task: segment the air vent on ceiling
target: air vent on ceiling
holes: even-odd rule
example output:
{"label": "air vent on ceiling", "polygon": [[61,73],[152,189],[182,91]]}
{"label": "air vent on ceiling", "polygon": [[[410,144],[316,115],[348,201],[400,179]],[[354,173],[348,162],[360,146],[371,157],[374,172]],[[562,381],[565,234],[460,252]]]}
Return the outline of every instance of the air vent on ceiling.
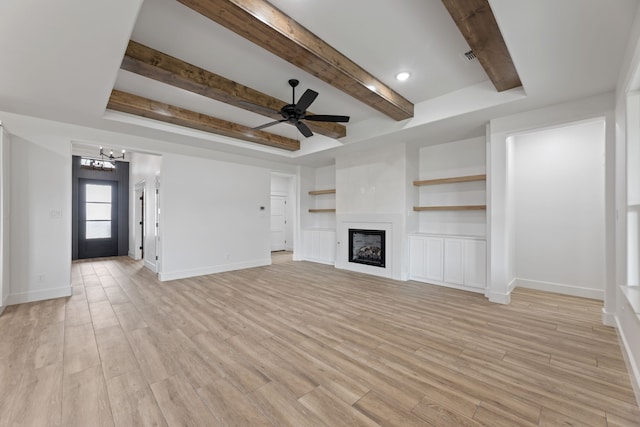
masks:
{"label": "air vent on ceiling", "polygon": [[472,50],[466,51],[463,55],[467,63],[469,63],[475,61],[477,58],[475,54]]}

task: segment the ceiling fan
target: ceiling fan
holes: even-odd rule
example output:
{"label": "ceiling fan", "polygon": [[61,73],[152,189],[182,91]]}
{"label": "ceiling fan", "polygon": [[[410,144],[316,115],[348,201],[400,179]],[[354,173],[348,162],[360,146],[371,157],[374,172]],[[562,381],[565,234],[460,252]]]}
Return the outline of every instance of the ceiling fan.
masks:
{"label": "ceiling fan", "polygon": [[350,116],[332,115],[307,115],[306,110],[314,101],[319,94],[311,89],[306,90],[296,105],[295,100],[295,89],[300,82],[296,79],[290,79],[288,82],[291,87],[293,92],[292,99],[292,103],[282,107],[279,112],[283,119],[271,122],[254,128],[256,130],[262,129],[279,123],[286,122],[296,126],[299,131],[306,137],[310,137],[314,135],[309,128],[302,120],[324,122],[336,122],[345,123],[349,121]]}

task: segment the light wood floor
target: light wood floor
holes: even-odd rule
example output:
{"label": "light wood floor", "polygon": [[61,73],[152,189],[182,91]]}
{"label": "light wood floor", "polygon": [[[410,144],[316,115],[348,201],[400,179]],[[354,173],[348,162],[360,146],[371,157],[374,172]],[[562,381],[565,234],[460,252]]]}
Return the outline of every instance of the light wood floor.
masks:
{"label": "light wood floor", "polygon": [[287,261],[286,254],[275,255],[273,266],[162,283],[138,263],[125,257],[73,263],[73,297],[9,307],[0,318],[0,425],[38,426],[249,425],[334,426],[382,425],[489,426],[639,426],[640,418],[614,330],[600,324],[601,302],[526,290],[516,290],[509,306],[490,304],[483,296],[414,282],[397,282],[333,269],[324,265]]}

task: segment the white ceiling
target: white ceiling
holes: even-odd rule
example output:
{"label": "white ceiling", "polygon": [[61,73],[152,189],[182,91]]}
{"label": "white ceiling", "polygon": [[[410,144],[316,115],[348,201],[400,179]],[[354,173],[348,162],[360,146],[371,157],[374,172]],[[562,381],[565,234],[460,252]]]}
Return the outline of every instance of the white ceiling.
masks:
{"label": "white ceiling", "polygon": [[[342,144],[366,147],[368,141],[384,139],[390,142],[415,140],[434,141],[433,136],[464,137],[482,133],[482,124],[498,112],[516,112],[614,90],[627,39],[638,7],[638,0],[489,0],[524,87],[498,94],[477,62],[467,63],[461,55],[469,48],[440,0],[272,0],[273,4],[417,105],[415,118],[398,123],[173,0],[59,0],[55,1],[5,0],[0,1],[0,118],[11,132],[10,114],[4,117],[1,112],[16,113],[186,145],[205,147],[237,154],[307,164],[330,161]],[[346,137],[337,142],[318,135],[303,141],[301,153],[291,153],[104,110],[111,90],[115,88],[253,127],[272,120],[118,69],[129,38],[288,102],[292,96],[286,80],[297,77],[301,82],[296,99],[309,87],[320,93],[310,110],[318,114],[351,115]],[[282,123],[267,130],[293,138],[299,137],[295,128]],[[413,73],[410,80],[398,83],[393,76],[404,69]]]}

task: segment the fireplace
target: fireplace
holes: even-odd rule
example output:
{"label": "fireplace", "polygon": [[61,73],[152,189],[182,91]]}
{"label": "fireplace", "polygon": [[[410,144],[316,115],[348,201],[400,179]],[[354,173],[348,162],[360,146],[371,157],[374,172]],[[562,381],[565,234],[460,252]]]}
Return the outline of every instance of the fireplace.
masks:
{"label": "fireplace", "polygon": [[349,229],[349,262],[385,268],[385,230]]}

